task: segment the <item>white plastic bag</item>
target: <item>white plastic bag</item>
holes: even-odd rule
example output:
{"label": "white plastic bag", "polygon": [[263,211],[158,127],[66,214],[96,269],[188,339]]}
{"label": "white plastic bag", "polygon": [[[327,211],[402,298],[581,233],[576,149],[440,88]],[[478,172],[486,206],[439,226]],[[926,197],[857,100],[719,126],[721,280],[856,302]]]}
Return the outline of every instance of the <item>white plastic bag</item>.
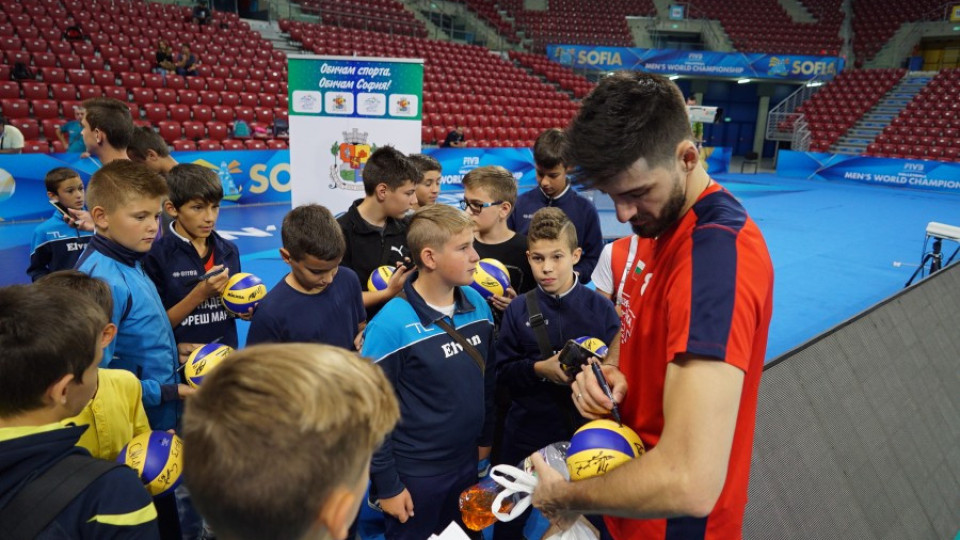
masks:
{"label": "white plastic bag", "polygon": [[[493,510],[493,514],[499,520],[504,522],[513,520],[520,515],[530,506],[532,499],[532,493],[537,484],[537,477],[515,467],[507,465],[497,465],[492,468],[490,474],[491,478],[505,489],[498,494],[491,506],[491,509],[500,509],[503,501],[517,494],[522,494],[508,513],[503,513]],[[599,536],[596,530],[582,516],[570,529],[550,536],[550,540],[597,540]]]}

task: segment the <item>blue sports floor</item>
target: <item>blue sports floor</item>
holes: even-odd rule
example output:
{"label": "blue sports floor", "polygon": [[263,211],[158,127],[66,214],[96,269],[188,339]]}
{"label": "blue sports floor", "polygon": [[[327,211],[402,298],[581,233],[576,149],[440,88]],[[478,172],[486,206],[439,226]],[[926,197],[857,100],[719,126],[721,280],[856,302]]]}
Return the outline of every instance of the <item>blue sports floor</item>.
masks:
{"label": "blue sports floor", "polygon": [[[960,196],[864,185],[784,178],[771,174],[728,174],[715,177],[740,199],[765,235],[775,268],[775,305],[767,358],[772,359],[901,289],[921,258],[926,224],[932,220],[960,226]],[[287,207],[280,205],[224,207],[217,229],[236,237],[245,271],[259,275],[271,287],[287,271],[277,252],[280,245],[279,228]],[[27,282],[25,271],[34,223],[0,224],[0,285]],[[596,195],[605,237],[629,235],[629,227],[616,221],[609,199]],[[948,256],[957,246],[945,241],[944,249]],[[451,203],[460,197],[444,194]],[[241,334],[245,337],[246,323],[241,322]],[[905,264],[895,268],[895,260]]]}

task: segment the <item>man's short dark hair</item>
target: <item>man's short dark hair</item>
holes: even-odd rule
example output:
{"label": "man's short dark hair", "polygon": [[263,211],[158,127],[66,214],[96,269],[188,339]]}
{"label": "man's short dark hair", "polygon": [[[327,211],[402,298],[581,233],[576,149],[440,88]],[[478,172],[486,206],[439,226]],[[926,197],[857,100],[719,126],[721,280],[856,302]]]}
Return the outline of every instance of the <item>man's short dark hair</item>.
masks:
{"label": "man's short dark hair", "polygon": [[415,181],[418,182],[422,180],[425,173],[432,171],[442,172],[442,167],[439,161],[431,156],[423,154],[412,154],[406,158],[418,169],[419,174]]}
{"label": "man's short dark hair", "polygon": [[639,159],[645,158],[650,168],[668,165],[674,160],[677,146],[685,139],[693,141],[685,100],[679,88],[664,76],[646,73],[621,71],[604,78],[583,101],[579,111],[566,130],[565,158],[568,164],[579,168],[576,182],[590,186],[602,185],[628,168]]}
{"label": "man's short dark hair", "polygon": [[300,261],[309,255],[323,261],[333,261],[343,257],[346,250],[346,244],[342,229],[330,211],[323,206],[317,204],[301,205],[288,212],[283,221],[281,229],[282,244],[293,260]]}
{"label": "man's short dark hair", "polygon": [[130,142],[127,148],[128,157],[132,160],[137,161],[145,161],[147,157],[147,151],[152,150],[156,153],[158,157],[166,157],[170,155],[169,147],[156,130],[149,126],[141,126],[134,128]]}
{"label": "man's short dark hair", "polygon": [[47,191],[56,194],[60,184],[66,180],[79,177],[79,173],[74,170],[67,167],[56,167],[47,172],[44,179],[45,187]]}
{"label": "man's short dark hair", "polygon": [[391,146],[385,146],[377,149],[368,159],[363,169],[362,176],[366,195],[372,195],[377,185],[384,184],[394,191],[408,181],[416,183],[419,179],[420,173],[416,166],[402,153]]}
{"label": "man's short dark hair", "polygon": [[110,98],[93,98],[83,101],[82,106],[85,111],[85,119],[91,129],[98,129],[103,132],[111,146],[118,149],[126,149],[130,143],[134,127],[130,111],[126,104],[116,99]]}
{"label": "man's short dark hair", "polygon": [[65,376],[72,374],[78,382],[82,379],[83,373],[95,360],[101,334],[108,321],[101,308],[92,299],[61,287],[21,286],[0,288],[0,388],[0,417],[6,418],[43,408],[46,389]]}
{"label": "man's short dark hair", "polygon": [[564,134],[560,129],[552,128],[541,133],[536,140],[533,149],[534,161],[536,166],[547,169],[552,169],[560,165],[564,165]]}
{"label": "man's short dark hair", "polygon": [[189,163],[175,165],[167,175],[166,179],[169,189],[169,198],[174,207],[178,209],[189,202],[198,199],[206,203],[215,204],[220,203],[223,197],[223,190],[221,181],[217,173],[211,169],[197,164]]}

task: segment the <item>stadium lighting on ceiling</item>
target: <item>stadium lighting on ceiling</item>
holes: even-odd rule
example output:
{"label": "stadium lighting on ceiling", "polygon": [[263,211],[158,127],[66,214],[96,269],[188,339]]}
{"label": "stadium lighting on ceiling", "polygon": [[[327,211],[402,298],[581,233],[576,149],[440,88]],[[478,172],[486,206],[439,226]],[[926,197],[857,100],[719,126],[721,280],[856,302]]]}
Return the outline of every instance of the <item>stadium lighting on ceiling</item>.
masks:
{"label": "stadium lighting on ceiling", "polygon": [[738,79],[737,82],[739,84],[745,84],[750,82],[752,81],[748,78],[740,78],[742,79]]}
{"label": "stadium lighting on ceiling", "polygon": [[668,76],[669,80],[676,80],[680,78],[680,76],[675,74],[673,75]]}
{"label": "stadium lighting on ceiling", "polygon": [[824,85],[824,81],[811,81],[806,84],[807,87],[819,87]]}

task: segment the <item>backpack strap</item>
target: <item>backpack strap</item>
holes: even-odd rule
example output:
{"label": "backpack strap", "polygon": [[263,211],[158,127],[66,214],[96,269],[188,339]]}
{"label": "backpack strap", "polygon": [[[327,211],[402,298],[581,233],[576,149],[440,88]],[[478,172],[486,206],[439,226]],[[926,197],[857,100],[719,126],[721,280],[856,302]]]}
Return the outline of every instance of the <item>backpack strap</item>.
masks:
{"label": "backpack strap", "polygon": [[534,334],[540,351],[541,359],[546,359],[553,355],[553,349],[545,325],[546,324],[536,295],[538,290],[535,288],[524,294],[529,316],[528,322]]}
{"label": "backpack strap", "polygon": [[70,454],[62,459],[42,474],[29,482],[0,512],[0,540],[15,540],[35,538],[74,500],[91,484],[106,473],[123,465],[118,463],[94,458],[88,455],[78,454]]}
{"label": "backpack strap", "polygon": [[485,371],[485,361],[482,355],[478,349],[467,341],[457,330],[443,319],[439,319],[434,322],[438,326],[454,339],[475,362],[476,362],[482,373]]}

